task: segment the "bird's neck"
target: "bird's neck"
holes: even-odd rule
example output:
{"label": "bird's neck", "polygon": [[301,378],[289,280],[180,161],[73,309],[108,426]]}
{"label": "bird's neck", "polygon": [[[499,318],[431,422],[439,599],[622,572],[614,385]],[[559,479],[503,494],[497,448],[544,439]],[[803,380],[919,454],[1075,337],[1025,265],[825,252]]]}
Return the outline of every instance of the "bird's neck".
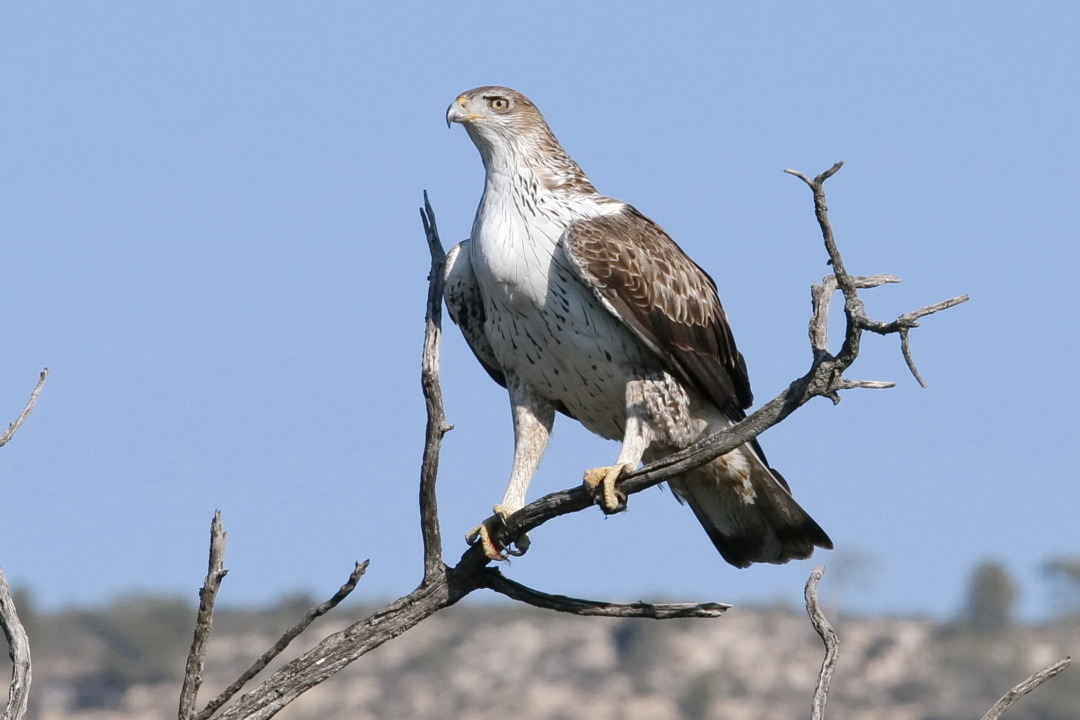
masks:
{"label": "bird's neck", "polygon": [[517,137],[512,143],[501,138],[474,139],[481,155],[485,169],[487,187],[493,189],[506,182],[529,188],[529,192],[536,195],[550,193],[563,196],[570,195],[596,195],[596,190],[587,176],[550,133],[537,133]]}

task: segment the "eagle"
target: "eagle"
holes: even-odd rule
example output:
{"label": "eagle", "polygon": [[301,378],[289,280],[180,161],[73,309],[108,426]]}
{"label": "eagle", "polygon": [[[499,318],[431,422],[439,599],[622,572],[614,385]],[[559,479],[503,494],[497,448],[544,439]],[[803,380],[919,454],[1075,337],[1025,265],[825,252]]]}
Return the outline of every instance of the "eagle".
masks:
{"label": "eagle", "polygon": [[[688,446],[743,419],[753,400],[744,357],[738,351],[713,279],[686,254],[662,228],[632,205],[601,195],[556,138],[538,108],[524,95],[507,87],[487,86],[465,91],[450,104],[445,120],[463,125],[480,154],[485,171],[484,187],[469,238],[450,249],[445,266],[444,299],[449,313],[482,366],[510,395],[515,447],[509,484],[494,514],[466,535],[470,543],[480,543],[491,560],[525,551],[529,539],[519,538],[514,549],[501,546],[498,532],[505,519],[524,505],[527,490],[545,451],[557,412],[571,417],[597,435],[623,443],[614,465],[586,470],[584,479],[607,514],[625,509],[626,497],[617,487],[622,474]],[[768,462],[756,439],[668,482],[676,498],[690,507],[724,560],[737,567],[807,558],[816,547],[832,548],[831,539],[793,498],[786,481]]]}

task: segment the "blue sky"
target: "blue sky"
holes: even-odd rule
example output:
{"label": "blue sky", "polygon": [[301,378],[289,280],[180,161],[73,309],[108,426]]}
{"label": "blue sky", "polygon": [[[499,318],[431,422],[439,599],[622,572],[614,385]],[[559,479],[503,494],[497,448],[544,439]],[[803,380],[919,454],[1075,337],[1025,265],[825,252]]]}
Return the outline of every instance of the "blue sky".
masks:
{"label": "blue sky", "polygon": [[[717,281],[761,403],[808,368],[808,287],[827,272],[807,189],[782,168],[817,173],[840,159],[847,165],[828,185],[833,222],[851,272],[899,274],[904,284],[865,293],[871,313],[881,319],[964,292],[970,303],[926,320],[911,342],[928,390],[907,375],[895,339],[868,338],[852,377],[899,382],[894,390],[850,392],[837,408],[818,400],[761,438],[771,458],[839,548],[807,562],[737,571],[722,562],[690,514],[662,490],[637,495],[623,516],[604,519],[598,510],[548,524],[506,572],[545,591],[604,598],[796,603],[814,562],[831,567],[823,590],[836,606],[859,612],[954,614],[974,563],[999,558],[1021,583],[1023,613],[1039,618],[1049,607],[1038,566],[1052,556],[1080,554],[1075,460],[1080,394],[1075,379],[1080,145],[1080,6],[1066,3],[901,3],[640,3],[447,4],[111,3],[5,3],[0,11],[0,288],[0,413],[14,419],[44,365],[53,371],[35,414],[0,455],[0,564],[44,606],[100,602],[138,590],[194,595],[204,573],[209,517],[220,507],[230,534],[224,602],[268,602],[296,589],[329,596],[358,559],[372,558],[361,592],[372,599],[411,590],[422,570],[415,498],[424,419],[418,379],[428,258],[416,209],[429,190],[446,244],[466,236],[481,189],[481,162],[463,131],[444,127],[444,108],[463,90],[483,84],[509,84],[530,96],[601,191],[632,203],[662,224]],[[448,560],[503,492],[512,447],[507,401],[448,327],[442,365],[449,420],[439,491]],[[530,497],[578,482],[582,469],[612,462],[619,449],[562,419]]]}

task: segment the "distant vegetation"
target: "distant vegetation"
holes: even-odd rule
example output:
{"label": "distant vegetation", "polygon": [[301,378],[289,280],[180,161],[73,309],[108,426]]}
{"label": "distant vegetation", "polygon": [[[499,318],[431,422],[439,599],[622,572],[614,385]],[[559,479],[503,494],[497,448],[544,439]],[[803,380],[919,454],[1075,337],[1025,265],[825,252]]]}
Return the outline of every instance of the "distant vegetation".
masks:
{"label": "distant vegetation", "polygon": [[[805,715],[820,660],[819,643],[801,611],[737,608],[718,620],[651,621],[582,619],[520,607],[468,605],[440,613],[417,629],[355,664],[327,687],[313,691],[285,711],[281,717],[319,717],[325,720],[401,717],[542,718],[638,717],[650,720]],[[1047,567],[1060,617],[1039,627],[1016,625],[1012,616],[1018,589],[1002,564],[990,560],[973,569],[966,599],[954,620],[833,618],[843,644],[829,706],[851,717],[870,712],[880,720],[978,718],[1003,692],[1038,668],[1067,654],[1080,655],[1080,580],[1080,563],[1057,559]],[[194,608],[187,600],[137,595],[101,608],[35,613],[32,597],[20,592],[16,598],[32,641],[35,664],[30,718],[172,718],[175,712],[186,652],[192,636]],[[293,596],[264,609],[218,608],[210,653],[205,698],[227,684],[315,602],[307,596]],[[1080,681],[1072,669],[1025,699],[1010,715],[1031,720],[1078,720]],[[366,612],[354,604],[338,610],[342,618],[356,618]]]}

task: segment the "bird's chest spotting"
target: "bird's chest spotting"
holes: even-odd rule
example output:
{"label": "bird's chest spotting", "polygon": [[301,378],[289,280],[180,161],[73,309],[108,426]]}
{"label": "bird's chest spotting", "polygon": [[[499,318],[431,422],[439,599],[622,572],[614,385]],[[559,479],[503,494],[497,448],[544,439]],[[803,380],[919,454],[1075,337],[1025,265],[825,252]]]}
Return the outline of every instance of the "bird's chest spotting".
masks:
{"label": "bird's chest spotting", "polygon": [[548,247],[534,245],[510,260],[506,244],[494,258],[474,258],[474,268],[485,298],[486,331],[500,365],[556,404],[560,404],[591,430],[607,437],[621,437],[625,416],[626,383],[656,365],[655,357],[597,300],[592,291],[579,280],[559,246],[552,242]]}

